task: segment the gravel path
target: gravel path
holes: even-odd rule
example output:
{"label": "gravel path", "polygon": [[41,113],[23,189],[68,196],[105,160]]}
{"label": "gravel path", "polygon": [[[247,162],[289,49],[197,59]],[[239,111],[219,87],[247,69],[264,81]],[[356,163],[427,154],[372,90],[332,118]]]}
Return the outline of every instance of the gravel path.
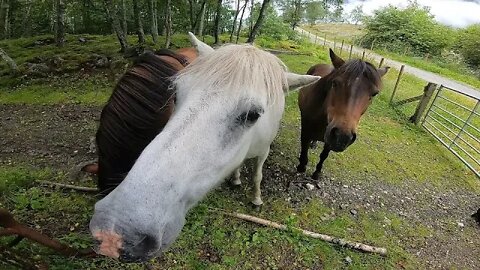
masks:
{"label": "gravel path", "polygon": [[[398,69],[403,65],[405,65],[404,72],[410,74],[426,81],[435,83],[443,85],[449,88],[455,89],[457,91],[465,94],[476,99],[480,99],[480,91],[470,86],[441,76],[437,74],[433,73],[417,68],[408,65],[397,61],[385,58],[383,66],[389,66]],[[364,50],[366,53],[365,57],[379,62],[384,57],[369,50],[357,47],[353,47],[353,53],[358,54],[362,54]],[[301,28],[295,29],[300,33],[309,37],[312,42],[315,42],[315,40],[320,43],[324,43],[324,38],[313,34]],[[332,41],[326,40],[326,43],[333,47],[334,43]]]}

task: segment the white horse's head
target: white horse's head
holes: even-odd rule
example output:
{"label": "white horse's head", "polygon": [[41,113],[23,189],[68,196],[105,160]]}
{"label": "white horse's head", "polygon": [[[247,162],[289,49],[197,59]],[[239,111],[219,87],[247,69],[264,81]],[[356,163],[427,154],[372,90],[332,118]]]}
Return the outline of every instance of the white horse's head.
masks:
{"label": "white horse's head", "polygon": [[184,224],[187,211],[242,163],[244,159],[268,154],[269,146],[277,133],[284,107],[284,94],[289,87],[297,87],[317,81],[320,77],[290,74],[280,60],[271,54],[249,45],[228,45],[215,50],[191,36],[191,40],[199,52],[199,58],[179,73],[174,82],[177,98],[175,111],[165,128],[144,150],[122,183],[111,193],[95,205],[95,212],[90,223],[90,229],[93,235],[100,243],[98,251],[102,254],[130,261],[144,260],[158,255],[176,239]]}

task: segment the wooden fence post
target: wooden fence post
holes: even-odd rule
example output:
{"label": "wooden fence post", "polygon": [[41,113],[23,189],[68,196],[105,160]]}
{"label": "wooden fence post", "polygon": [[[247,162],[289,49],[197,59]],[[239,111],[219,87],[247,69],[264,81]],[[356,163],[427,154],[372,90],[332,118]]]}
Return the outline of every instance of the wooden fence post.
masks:
{"label": "wooden fence post", "polygon": [[316,46],[317,40],[317,35],[315,35],[315,39],[314,43]]}
{"label": "wooden fence post", "polygon": [[340,57],[342,55],[344,43],[344,40],[342,40],[340,51]]}
{"label": "wooden fence post", "polygon": [[424,93],[419,103],[418,104],[414,114],[411,116],[409,120],[416,125],[419,123],[421,118],[434,92],[437,87],[437,84],[429,82],[424,88]]}
{"label": "wooden fence post", "polygon": [[325,33],[323,47],[324,49],[326,46],[327,34]]}
{"label": "wooden fence post", "polygon": [[350,45],[349,59],[351,59],[352,56],[353,44]]}
{"label": "wooden fence post", "polygon": [[333,51],[337,50],[336,49],[336,37],[334,37],[334,42]]}
{"label": "wooden fence post", "polygon": [[362,54],[362,61],[364,61],[365,57],[365,49]]}
{"label": "wooden fence post", "polygon": [[389,103],[392,104],[394,96],[398,87],[401,77],[403,73],[404,67],[406,66],[402,65],[399,72],[394,88],[391,96],[390,101]]}
{"label": "wooden fence post", "polygon": [[379,64],[379,68],[381,68],[384,62],[384,58],[382,57]]}

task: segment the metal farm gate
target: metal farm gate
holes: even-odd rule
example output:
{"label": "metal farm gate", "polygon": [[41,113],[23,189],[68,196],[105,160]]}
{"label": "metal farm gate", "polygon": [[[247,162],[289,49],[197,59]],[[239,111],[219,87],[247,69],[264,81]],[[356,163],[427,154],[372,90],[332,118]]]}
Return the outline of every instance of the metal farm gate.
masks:
{"label": "metal farm gate", "polygon": [[423,120],[422,126],[437,139],[455,155],[480,178],[480,92],[475,91],[467,93],[458,91],[454,89],[441,85],[438,90]]}

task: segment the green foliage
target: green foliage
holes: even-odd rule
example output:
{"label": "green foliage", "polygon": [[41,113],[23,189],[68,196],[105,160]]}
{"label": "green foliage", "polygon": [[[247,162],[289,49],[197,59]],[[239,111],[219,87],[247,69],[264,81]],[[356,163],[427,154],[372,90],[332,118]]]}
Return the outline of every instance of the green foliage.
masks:
{"label": "green foliage", "polygon": [[283,1],[278,1],[278,3],[282,11],[282,15],[284,22],[289,24],[292,29],[294,29],[300,23],[304,9],[304,4],[303,6],[302,0],[281,0]]}
{"label": "green foliage", "polygon": [[305,18],[309,24],[313,25],[314,24],[319,20],[323,19],[326,17],[327,13],[321,1],[314,1],[306,3],[305,12]]}
{"label": "green foliage", "polygon": [[[288,40],[288,39],[292,40],[296,39],[297,35],[295,31],[290,28],[288,24],[284,23],[281,17],[279,17],[276,11],[273,6],[274,5],[269,5],[265,12],[265,19],[262,27],[259,31],[258,36],[268,37],[274,39],[278,41]],[[253,10],[253,18],[257,18],[261,7],[261,3],[256,3]]]}
{"label": "green foliage", "polygon": [[422,7],[415,2],[411,2],[405,9],[398,8],[391,5],[376,11],[373,17],[366,18],[365,22],[366,26],[366,34],[363,39],[363,45],[370,47],[373,42],[375,46],[388,47],[390,51],[403,52],[406,48],[416,55],[421,55],[425,54],[438,55],[445,49],[451,47],[455,39],[455,32],[451,29],[434,21],[434,19],[427,8]]}
{"label": "green foliage", "polygon": [[480,68],[480,24],[476,24],[468,27],[460,32],[457,42],[458,49],[464,58],[467,63],[477,68]]}
{"label": "green foliage", "polygon": [[349,18],[350,16],[350,21],[354,23],[356,25],[363,20],[364,20],[365,16],[365,15],[363,12],[363,4],[359,4],[361,5],[357,5],[350,13]]}

